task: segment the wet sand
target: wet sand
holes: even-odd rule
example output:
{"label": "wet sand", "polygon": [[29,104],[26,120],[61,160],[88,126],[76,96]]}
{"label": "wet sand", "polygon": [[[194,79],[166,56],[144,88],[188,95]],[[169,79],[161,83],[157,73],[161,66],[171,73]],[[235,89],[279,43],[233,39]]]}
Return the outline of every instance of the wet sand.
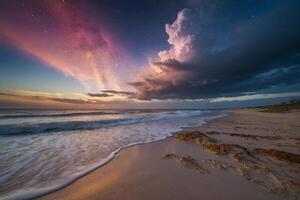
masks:
{"label": "wet sand", "polygon": [[[300,164],[297,159],[300,152],[300,112],[280,113],[265,113],[259,112],[255,109],[230,110],[230,116],[215,120],[199,128],[187,129],[173,137],[153,143],[133,146],[122,150],[111,162],[83,177],[66,187],[43,197],[40,199],[103,199],[107,200],[114,199],[194,199],[265,199],[299,199],[300,185]],[[264,151],[268,149],[274,151]]]}

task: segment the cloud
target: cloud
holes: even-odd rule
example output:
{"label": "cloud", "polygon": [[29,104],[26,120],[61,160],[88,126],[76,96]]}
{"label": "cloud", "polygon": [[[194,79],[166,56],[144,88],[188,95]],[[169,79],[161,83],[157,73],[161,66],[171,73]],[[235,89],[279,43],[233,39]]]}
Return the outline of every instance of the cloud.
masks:
{"label": "cloud", "polygon": [[289,93],[280,93],[262,94],[252,94],[244,95],[236,97],[219,97],[214,99],[210,99],[210,102],[219,102],[236,101],[254,100],[261,99],[268,99],[277,98],[290,97],[299,98],[300,96],[300,92],[293,92]]}
{"label": "cloud", "polygon": [[[87,101],[79,99],[75,99],[61,98],[47,98],[47,100],[50,100],[63,103],[76,104],[90,104],[95,102],[93,102]],[[97,103],[99,103],[98,101]]]}
{"label": "cloud", "polygon": [[[280,85],[287,85],[294,84],[300,81],[300,26],[295,25],[300,21],[300,3],[296,1],[288,1],[282,3],[259,16],[238,22],[236,26],[232,26],[233,21],[227,25],[214,21],[222,20],[215,16],[211,16],[211,20],[206,18],[205,24],[202,20],[205,13],[201,12],[200,14],[194,10],[188,9],[184,9],[178,13],[176,20],[172,23],[166,25],[166,32],[169,37],[168,42],[171,47],[167,50],[158,52],[159,60],[148,65],[153,68],[151,73],[146,74],[137,81],[128,83],[138,91],[137,96],[141,99],[162,99],[175,98],[179,99],[194,98],[210,98],[220,96],[225,96],[240,95],[246,92],[252,92]],[[200,25],[204,24],[208,30],[217,24],[221,27],[213,28],[215,34],[221,31],[223,35],[215,35],[208,31],[202,30]],[[219,10],[218,5],[212,8]]]}
{"label": "cloud", "polygon": [[88,96],[93,97],[111,97],[115,95],[112,95],[104,93],[87,93]]}
{"label": "cloud", "polygon": [[193,34],[193,30],[191,22],[190,24],[191,11],[188,9],[184,9],[178,12],[177,19],[171,24],[166,24],[165,29],[169,37],[167,42],[171,45],[169,50],[161,51],[158,54],[162,62],[163,61],[174,60],[181,61],[181,62],[189,60],[193,56],[194,50],[195,37],[197,37]]}
{"label": "cloud", "polygon": [[126,96],[128,98],[136,98],[136,94],[135,92],[121,91],[109,90],[105,90],[101,92],[107,93],[113,95],[117,95]]}
{"label": "cloud", "polygon": [[18,95],[7,93],[0,93],[0,96],[18,96]]}
{"label": "cloud", "polygon": [[[104,90],[100,93],[87,93],[88,98],[89,97],[96,98],[94,97],[98,98],[97,97],[101,98],[112,97],[116,97],[122,99],[126,98],[129,99],[135,99],[136,97],[136,93],[134,92],[122,91],[108,90]],[[121,98],[119,97],[123,97],[124,98]]]}
{"label": "cloud", "polygon": [[97,90],[113,89],[120,90],[122,86],[120,79],[116,72],[119,64],[126,62],[127,57],[125,51],[113,36],[106,26],[97,18],[97,14],[83,2],[74,2],[54,0],[55,1],[28,1],[22,2],[13,0],[9,3],[1,3],[0,10],[0,35],[1,39],[9,43],[34,57],[39,59],[55,69],[78,80],[89,90],[99,89]]}

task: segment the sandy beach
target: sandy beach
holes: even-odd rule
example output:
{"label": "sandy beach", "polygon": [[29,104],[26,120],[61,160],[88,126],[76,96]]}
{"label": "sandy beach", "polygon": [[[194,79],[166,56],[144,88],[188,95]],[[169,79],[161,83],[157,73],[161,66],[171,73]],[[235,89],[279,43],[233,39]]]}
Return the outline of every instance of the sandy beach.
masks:
{"label": "sandy beach", "polygon": [[103,199],[107,200],[114,199],[195,199],[260,199],[264,200],[287,199],[300,199],[300,111],[294,111],[287,113],[271,113],[261,112],[257,109],[238,109],[226,111],[230,114],[225,118],[213,120],[201,127],[186,129],[167,139],[147,144],[138,145],[121,150],[113,160],[62,189],[42,197],[41,199]]}
{"label": "sandy beach", "polygon": [[122,0],[0,0],[0,200],[30,200],[34,199],[49,200],[300,200],[300,0]]}

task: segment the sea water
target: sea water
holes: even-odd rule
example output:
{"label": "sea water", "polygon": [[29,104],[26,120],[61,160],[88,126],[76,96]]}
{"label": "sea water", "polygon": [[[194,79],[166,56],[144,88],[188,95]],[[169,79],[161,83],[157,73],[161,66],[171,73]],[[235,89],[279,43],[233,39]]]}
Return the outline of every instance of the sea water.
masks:
{"label": "sea water", "polygon": [[206,120],[223,116],[220,112],[215,112],[200,110],[91,110],[87,111],[77,110],[2,110],[0,113],[0,199],[28,199],[39,196],[60,188],[68,184],[98,167],[108,162],[121,149],[136,144],[147,143],[163,139],[184,127],[202,126]]}

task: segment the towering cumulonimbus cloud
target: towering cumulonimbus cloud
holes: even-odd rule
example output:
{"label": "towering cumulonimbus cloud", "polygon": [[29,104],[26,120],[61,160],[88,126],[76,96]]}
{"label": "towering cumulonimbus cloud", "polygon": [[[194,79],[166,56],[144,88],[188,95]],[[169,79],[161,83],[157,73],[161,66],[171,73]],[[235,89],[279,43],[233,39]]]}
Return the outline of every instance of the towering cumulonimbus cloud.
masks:
{"label": "towering cumulonimbus cloud", "polygon": [[[147,99],[152,98],[148,95],[156,95],[160,96],[161,92],[177,85],[180,85],[182,81],[186,80],[191,75],[188,69],[189,68],[182,63],[188,62],[193,58],[196,51],[195,46],[196,41],[193,28],[190,22],[191,10],[187,9],[184,9],[179,12],[175,21],[171,24],[166,24],[165,29],[168,36],[168,42],[170,46],[170,49],[158,52],[159,61],[155,62],[150,62],[149,64],[152,70],[143,81],[134,82],[128,84],[136,88],[138,92],[138,97],[141,99]],[[167,94],[167,96],[171,98],[174,94]]]}
{"label": "towering cumulonimbus cloud", "polygon": [[166,24],[165,29],[169,37],[167,42],[171,45],[169,50],[161,51],[158,54],[162,62],[164,62],[170,60],[175,59],[181,62],[187,61],[193,57],[194,49],[195,37],[193,28],[193,24],[191,24],[190,20],[191,10],[185,8],[178,13],[177,18],[172,24]]}
{"label": "towering cumulonimbus cloud", "polygon": [[106,27],[93,17],[93,12],[83,2],[79,3],[55,0],[51,1],[28,0],[30,1],[17,1],[13,0],[1,5],[0,11],[0,35],[18,48],[45,62],[50,66],[62,72],[66,75],[71,76],[79,80],[87,89],[102,90],[109,89],[120,90],[122,86],[115,72],[119,63],[126,58],[125,52],[108,31]]}
{"label": "towering cumulonimbus cloud", "polygon": [[141,77],[137,82],[128,83],[138,91],[137,96],[141,99],[166,99],[170,98],[185,99],[207,98],[221,96],[237,96],[247,92],[252,92],[282,85],[292,85],[300,82],[300,26],[298,26],[300,19],[300,2],[291,0],[271,8],[262,15],[245,17],[236,20],[226,24],[226,16],[230,17],[233,13],[218,13],[222,5],[217,2],[207,14],[204,9],[199,12],[196,10],[184,9],[179,12],[174,22],[165,26],[170,46],[168,50],[158,52],[159,61],[149,63],[149,67],[154,70]]}

